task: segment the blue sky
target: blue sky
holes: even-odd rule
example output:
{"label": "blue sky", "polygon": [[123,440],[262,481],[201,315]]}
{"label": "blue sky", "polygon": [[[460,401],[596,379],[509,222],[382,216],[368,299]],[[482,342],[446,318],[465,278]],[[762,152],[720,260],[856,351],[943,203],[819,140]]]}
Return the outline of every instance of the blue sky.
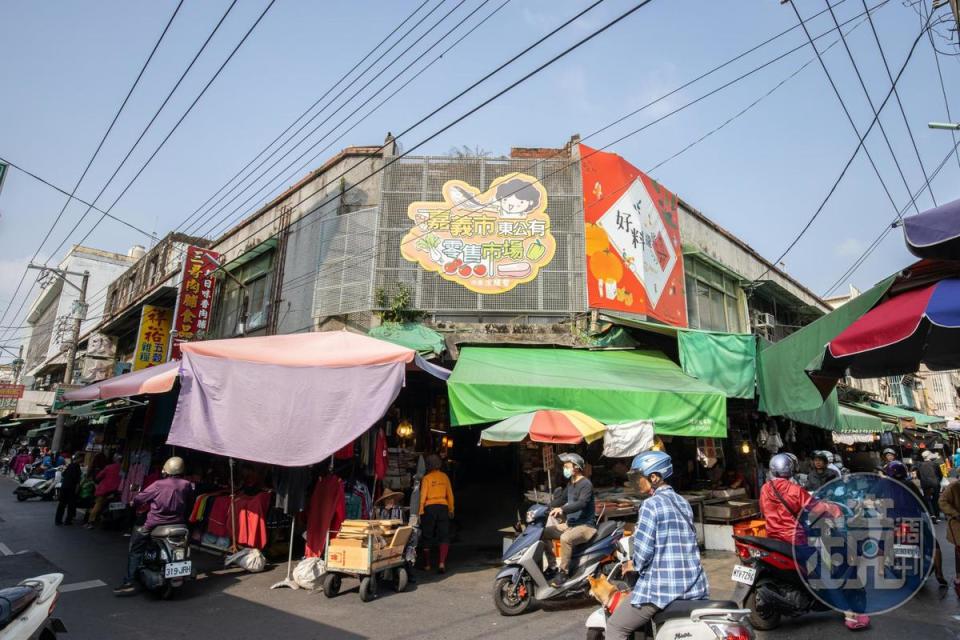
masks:
{"label": "blue sky", "polygon": [[[179,224],[421,2],[411,1],[317,2],[278,0],[258,28],[112,213],[160,236]],[[792,7],[773,1],[655,0],[629,18],[422,148],[423,153],[442,153],[461,143],[505,155],[511,146],[561,146],[576,132],[584,136],[797,22]],[[0,71],[0,154],[69,189],[73,186],[176,4],[167,0],[151,2],[6,2],[0,32],[5,54]],[[818,63],[813,63],[734,122],[652,173],[658,180],[769,258],[777,257],[816,208],[856,146],[856,138]],[[400,131],[588,4],[579,0],[513,0],[382,108],[310,164],[316,166],[344,145],[381,143],[387,131]],[[787,271],[819,294],[825,291],[895,215],[862,152],[813,227],[785,260]],[[228,5],[227,0],[187,0],[78,194],[92,200]],[[814,56],[808,46],[763,70],[611,147],[643,170],[652,167],[739,112]],[[6,305],[18,277],[65,198],[17,172],[10,173],[0,200],[0,309]],[[268,0],[241,0],[98,206],[112,202],[263,9]],[[898,87],[928,173],[952,147],[950,132],[927,130],[928,120],[947,120],[931,45],[921,41]],[[406,148],[636,3],[609,0],[400,141]],[[804,42],[799,29],[586,142],[601,147]],[[439,0],[431,0],[418,16],[412,51],[329,123],[336,122],[450,28],[460,28],[433,53],[443,49],[503,1],[491,0],[469,19],[465,18],[484,0],[467,0],[433,31],[427,28],[460,0],[448,0],[428,18],[422,18]],[[895,74],[920,30],[920,17],[901,0],[892,0],[876,11],[874,21]],[[868,24],[862,24],[847,39],[877,105],[890,87]],[[823,56],[862,132],[873,116],[843,49],[839,44]],[[910,262],[898,229],[850,279],[863,288]],[[912,190],[924,182],[897,105],[892,99],[881,116]],[[909,197],[876,127],[867,144],[896,202],[902,206]],[[85,243],[118,252],[146,240],[135,231],[107,219]],[[960,162],[952,158],[931,186],[939,203],[960,197]],[[960,118],[960,57],[939,57],[955,120]],[[39,256],[45,260],[86,208],[73,202]],[[835,9],[841,22],[864,11],[860,0],[845,0]],[[825,9],[824,1],[798,0],[804,17]],[[827,13],[809,24],[814,35],[834,26]],[[90,215],[71,239],[77,242],[97,218]],[[923,193],[920,209],[933,206],[929,194]],[[819,41],[821,49],[836,38],[830,35]]]}

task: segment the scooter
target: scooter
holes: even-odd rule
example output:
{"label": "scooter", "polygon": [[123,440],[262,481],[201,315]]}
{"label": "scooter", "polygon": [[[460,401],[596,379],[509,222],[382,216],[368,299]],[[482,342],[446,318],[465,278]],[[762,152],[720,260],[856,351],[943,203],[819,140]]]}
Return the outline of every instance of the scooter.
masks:
{"label": "scooter", "polygon": [[149,545],[144,554],[141,564],[136,573],[136,578],[147,590],[157,594],[162,599],[169,599],[177,588],[182,587],[185,581],[193,577],[193,569],[190,557],[189,530],[183,525],[156,526],[151,532]]}
{"label": "scooter", "polygon": [[750,610],[750,622],[757,630],[770,630],[779,626],[782,616],[793,617],[813,611],[825,611],[830,609],[813,596],[800,579],[799,568],[794,559],[793,547],[790,543],[772,538],[734,535],[734,540],[740,563],[734,567],[732,578],[737,584],[732,598],[739,604]]}
{"label": "scooter", "polygon": [[[673,602],[655,616],[646,629],[637,630],[633,635],[636,640],[652,639],[657,640],[753,640],[754,634],[747,621],[750,611],[742,608],[732,601],[689,600]],[[623,567],[632,556],[632,538],[626,537],[617,543],[616,564],[611,568],[608,580],[591,580],[591,595],[600,600],[602,606],[592,613],[586,621],[587,640],[604,640],[607,618],[617,606],[629,606],[629,594],[639,576],[635,571],[624,574]],[[596,586],[605,582],[608,587],[604,588]]]}
{"label": "scooter", "polygon": [[623,533],[623,523],[607,521],[600,524],[595,535],[587,542],[574,548],[570,564],[569,577],[562,585],[555,587],[550,585],[544,571],[544,542],[540,540],[548,518],[548,507],[544,505],[535,505],[526,512],[526,526],[521,534],[503,554],[504,568],[496,575],[493,590],[493,600],[499,612],[506,616],[519,615],[529,610],[533,603],[585,595],[589,588],[587,579],[608,572],[615,563],[614,553]]}
{"label": "scooter", "polygon": [[37,477],[29,477],[22,482],[14,491],[18,501],[25,501],[31,498],[39,498],[43,500],[53,500],[58,497],[62,481],[62,475],[63,467],[56,467],[54,476],[49,479],[45,479],[41,476]]}
{"label": "scooter", "polygon": [[18,586],[0,590],[0,636],[5,640],[33,640],[39,638],[49,640],[56,637],[57,633],[66,633],[66,628],[62,621],[52,617],[58,598],[58,589],[64,578],[63,574],[52,573],[22,581]]}

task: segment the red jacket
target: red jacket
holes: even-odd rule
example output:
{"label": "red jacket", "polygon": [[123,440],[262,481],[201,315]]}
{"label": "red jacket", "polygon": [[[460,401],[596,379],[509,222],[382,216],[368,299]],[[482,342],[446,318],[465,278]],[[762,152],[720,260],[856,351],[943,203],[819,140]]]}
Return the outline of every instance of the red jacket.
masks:
{"label": "red jacket", "polygon": [[122,470],[120,463],[113,463],[108,465],[96,475],[97,484],[95,492],[95,496],[105,496],[120,490]]}
{"label": "red jacket", "polygon": [[[768,537],[788,542],[794,544],[797,540],[797,517],[811,499],[811,495],[802,487],[786,479],[780,478],[773,478],[765,483],[761,489],[760,496],[760,508],[766,522],[766,533]],[[784,500],[782,502],[774,491],[774,486]]]}

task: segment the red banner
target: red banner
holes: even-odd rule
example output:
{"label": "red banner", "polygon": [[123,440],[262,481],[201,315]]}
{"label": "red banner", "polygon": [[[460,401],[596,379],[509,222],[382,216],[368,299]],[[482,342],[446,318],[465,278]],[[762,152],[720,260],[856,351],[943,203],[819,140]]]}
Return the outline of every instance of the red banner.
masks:
{"label": "red banner", "polygon": [[178,360],[181,356],[179,343],[193,341],[197,336],[209,330],[212,319],[213,302],[216,281],[212,274],[219,266],[219,253],[193,246],[188,246],[183,271],[183,276],[175,312],[173,328],[175,332],[172,346],[171,359]]}
{"label": "red banner", "polygon": [[22,398],[25,389],[25,385],[2,383],[4,384],[0,384],[0,399],[18,399]]}
{"label": "red banner", "polygon": [[642,314],[671,325],[685,327],[688,323],[684,290],[684,274],[676,196],[668,191],[616,154],[600,152],[581,144],[580,149],[582,170],[586,232],[585,242],[588,259],[588,287],[590,307]]}

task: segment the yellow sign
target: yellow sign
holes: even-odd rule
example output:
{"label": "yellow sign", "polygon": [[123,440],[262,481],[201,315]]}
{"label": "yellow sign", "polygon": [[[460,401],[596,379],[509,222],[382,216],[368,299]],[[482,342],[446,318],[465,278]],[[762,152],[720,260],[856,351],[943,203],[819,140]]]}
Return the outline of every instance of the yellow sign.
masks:
{"label": "yellow sign", "polygon": [[408,206],[408,217],[416,224],[401,241],[401,254],[407,260],[477,293],[497,294],[509,291],[519,284],[531,282],[554,257],[557,242],[551,233],[546,190],[534,177],[518,173],[511,173],[494,180],[485,192],[462,181],[452,180],[443,184],[443,202],[415,202]]}
{"label": "yellow sign", "polygon": [[143,305],[136,351],[134,355],[133,370],[139,370],[158,365],[166,362],[172,321],[172,309],[148,305]]}

